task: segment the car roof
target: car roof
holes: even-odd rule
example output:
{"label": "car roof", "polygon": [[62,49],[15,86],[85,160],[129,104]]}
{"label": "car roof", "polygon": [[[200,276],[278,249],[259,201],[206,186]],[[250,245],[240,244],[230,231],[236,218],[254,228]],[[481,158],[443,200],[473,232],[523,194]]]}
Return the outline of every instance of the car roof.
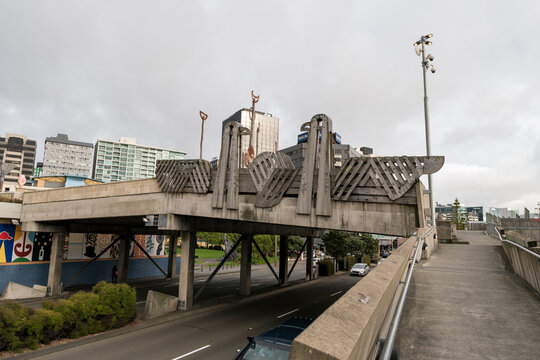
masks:
{"label": "car roof", "polygon": [[293,317],[277,327],[265,332],[256,338],[256,340],[264,340],[270,342],[290,345],[297,336],[313,322],[313,320],[309,318],[303,317]]}
{"label": "car roof", "polygon": [[367,264],[365,263],[356,263],[352,266],[354,267],[355,266],[367,266]]}

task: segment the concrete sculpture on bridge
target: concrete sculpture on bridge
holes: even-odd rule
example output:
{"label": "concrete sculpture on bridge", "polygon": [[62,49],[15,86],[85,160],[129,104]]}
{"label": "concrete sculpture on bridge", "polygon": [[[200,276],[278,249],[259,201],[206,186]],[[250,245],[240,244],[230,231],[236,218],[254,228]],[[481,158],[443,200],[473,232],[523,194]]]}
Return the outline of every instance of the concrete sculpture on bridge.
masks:
{"label": "concrete sculpture on bridge", "polygon": [[[287,262],[288,235],[306,236],[305,248],[311,249],[313,238],[321,231],[332,229],[402,236],[409,236],[419,227],[425,227],[425,219],[430,213],[426,206],[424,189],[419,180],[420,175],[434,173],[443,166],[444,157],[365,157],[348,159],[341,168],[334,168],[332,122],[328,116],[320,113],[301,126],[301,130],[310,132],[303,168],[295,169],[289,157],[282,153],[261,153],[245,168],[241,168],[240,137],[251,133],[236,122],[229,122],[224,127],[218,168],[213,170],[207,160],[163,160],[156,163],[156,178],[116,183],[94,185],[77,188],[66,188],[26,194],[23,201],[21,220],[24,231],[54,231],[48,287],[53,295],[61,291],[62,233],[84,232],[120,234],[119,281],[126,280],[128,263],[126,254],[134,234],[170,235],[174,238],[182,234],[182,260],[180,264],[179,305],[181,309],[190,309],[194,299],[193,288],[194,251],[197,231],[241,233],[240,240],[233,246],[228,255],[241,243],[242,247],[240,283],[240,295],[250,295],[251,243],[260,252],[259,247],[252,237],[256,234],[280,234],[280,264],[279,275],[269,266],[281,286],[286,285],[289,274]],[[168,276],[172,276],[176,255],[175,241],[170,241]],[[312,279],[311,251],[307,251],[306,279]],[[143,221],[149,215],[159,215],[158,224],[151,226]]]}

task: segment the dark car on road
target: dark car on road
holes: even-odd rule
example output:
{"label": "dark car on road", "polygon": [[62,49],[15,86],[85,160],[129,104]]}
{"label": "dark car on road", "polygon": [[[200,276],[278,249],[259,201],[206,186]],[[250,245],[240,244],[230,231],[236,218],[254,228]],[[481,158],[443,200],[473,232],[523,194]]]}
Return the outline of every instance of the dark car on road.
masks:
{"label": "dark car on road", "polygon": [[250,360],[262,359],[283,360],[288,360],[292,343],[297,336],[313,322],[313,319],[304,317],[293,317],[277,327],[267,331],[254,338],[248,337],[249,342],[239,353],[235,360],[245,359]]}

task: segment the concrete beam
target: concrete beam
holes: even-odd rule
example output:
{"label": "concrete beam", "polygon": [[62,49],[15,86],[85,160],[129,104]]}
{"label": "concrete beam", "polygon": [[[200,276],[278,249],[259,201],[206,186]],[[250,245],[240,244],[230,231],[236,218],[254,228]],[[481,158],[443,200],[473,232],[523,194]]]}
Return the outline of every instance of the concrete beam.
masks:
{"label": "concrete beam", "polygon": [[118,278],[118,282],[123,283],[127,281],[128,277],[128,273],[129,255],[132,238],[132,234],[127,234],[129,235],[124,235],[120,238],[119,243],[120,248],[119,259],[119,263],[118,267],[119,273]]}
{"label": "concrete beam", "polygon": [[52,240],[48,279],[47,286],[47,294],[53,297],[59,297],[62,293],[62,285],[61,280],[64,249],[65,233],[54,233]]}
{"label": "concrete beam", "polygon": [[196,233],[193,229],[188,231],[182,231],[181,257],[179,283],[179,294],[178,298],[179,302],[179,309],[184,310],[190,310],[193,305],[193,289],[195,253]]}
{"label": "concrete beam", "polygon": [[168,260],[167,277],[170,278],[174,277],[176,274],[177,249],[177,243],[179,236],[179,232],[174,232],[169,238],[169,249]]}
{"label": "concrete beam", "polygon": [[312,280],[313,278],[313,237],[308,236],[306,239],[307,244],[306,245],[306,275],[305,280]]}
{"label": "concrete beam", "polygon": [[279,277],[281,282],[280,286],[287,286],[288,282],[288,235],[284,235],[280,237],[280,242],[279,246],[280,251],[279,256]]}
{"label": "concrete beam", "polygon": [[50,224],[39,222],[21,222],[21,230],[24,232],[43,232],[64,233],[69,232],[65,225]]}
{"label": "concrete beam", "polygon": [[240,277],[240,295],[246,296],[250,295],[251,283],[251,270],[252,248],[252,235],[242,235],[240,239],[241,243],[241,254]]}

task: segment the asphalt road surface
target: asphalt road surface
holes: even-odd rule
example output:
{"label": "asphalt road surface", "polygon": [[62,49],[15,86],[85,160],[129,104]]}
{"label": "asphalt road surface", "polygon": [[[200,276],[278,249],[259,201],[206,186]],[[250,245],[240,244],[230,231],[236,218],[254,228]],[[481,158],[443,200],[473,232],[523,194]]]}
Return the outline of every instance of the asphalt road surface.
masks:
{"label": "asphalt road surface", "polygon": [[[108,336],[76,342],[76,346],[59,347],[56,351],[36,358],[43,359],[101,359],[166,359],[171,360],[190,359],[234,359],[237,349],[241,349],[247,342],[246,336],[255,336],[295,316],[317,317],[361,278],[341,274],[308,282],[299,283],[280,289],[271,283],[276,281],[270,271],[259,270],[252,273],[252,285],[256,292],[257,287],[261,288],[260,293],[254,296],[241,298],[237,296],[223,297],[217,300],[213,298],[206,301],[200,301],[195,310],[187,313],[175,313],[165,318],[155,319],[125,331],[110,332]],[[238,273],[219,276],[206,296],[214,296],[212,291],[227,293],[237,293]],[[298,271],[296,276],[303,278],[302,272]],[[172,285],[173,293],[177,291]]]}

